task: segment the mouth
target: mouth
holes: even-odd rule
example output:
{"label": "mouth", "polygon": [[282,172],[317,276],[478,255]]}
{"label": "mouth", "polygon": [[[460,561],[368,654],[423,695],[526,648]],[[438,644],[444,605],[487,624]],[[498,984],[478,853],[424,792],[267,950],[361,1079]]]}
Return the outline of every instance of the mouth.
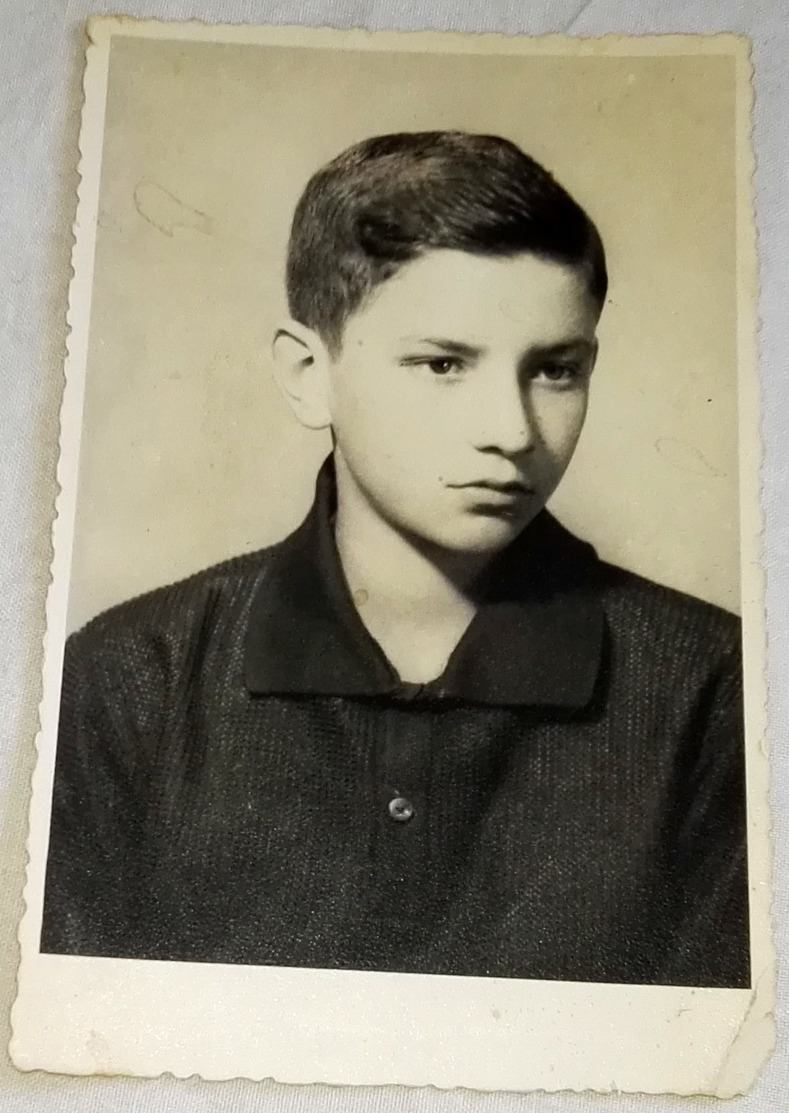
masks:
{"label": "mouth", "polygon": [[533,494],[532,490],[525,482],[518,480],[512,480],[503,482],[491,480],[482,480],[468,485],[473,488],[479,488],[505,494]]}
{"label": "mouth", "polygon": [[534,494],[534,489],[524,482],[519,480],[500,481],[486,479],[457,485],[458,489],[470,496],[478,509],[486,512],[503,513],[519,511]]}
{"label": "mouth", "polygon": [[533,488],[521,480],[500,481],[485,479],[457,485],[459,489],[475,492],[486,492],[512,498],[519,498],[534,494]]}

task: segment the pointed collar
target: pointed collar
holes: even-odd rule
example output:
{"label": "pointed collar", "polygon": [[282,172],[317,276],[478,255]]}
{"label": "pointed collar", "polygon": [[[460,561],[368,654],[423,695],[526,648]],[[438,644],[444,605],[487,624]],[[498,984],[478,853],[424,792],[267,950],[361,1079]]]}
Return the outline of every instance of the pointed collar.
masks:
{"label": "pointed collar", "polygon": [[[600,667],[604,625],[603,611],[595,586],[598,562],[594,549],[571,534],[544,510],[495,561],[490,578],[492,588],[450,658],[442,677],[420,689],[422,695],[483,704],[549,706],[581,709],[590,701]],[[334,472],[329,459],[319,473],[314,505],[304,523],[274,550],[272,561],[259,585],[251,606],[245,651],[245,681],[252,694],[322,695],[364,697],[403,695],[407,689],[362,623],[345,582],[333,536]]]}

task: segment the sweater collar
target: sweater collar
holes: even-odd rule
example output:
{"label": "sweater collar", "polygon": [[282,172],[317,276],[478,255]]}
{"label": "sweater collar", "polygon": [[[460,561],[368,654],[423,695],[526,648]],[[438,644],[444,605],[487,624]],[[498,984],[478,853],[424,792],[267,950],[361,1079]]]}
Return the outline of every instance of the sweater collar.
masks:
{"label": "sweater collar", "polygon": [[[594,583],[598,561],[593,548],[572,535],[544,510],[494,562],[491,578],[492,588],[455,650],[442,676],[420,690],[422,695],[484,704],[549,706],[581,709],[590,701],[600,667],[604,624],[602,608]],[[314,504],[304,523],[273,550],[273,559],[255,593],[250,612],[245,651],[246,684],[252,694],[309,695],[358,697],[397,696],[407,689],[362,623],[345,582],[333,536],[334,480],[332,463],[328,459],[319,473]]]}

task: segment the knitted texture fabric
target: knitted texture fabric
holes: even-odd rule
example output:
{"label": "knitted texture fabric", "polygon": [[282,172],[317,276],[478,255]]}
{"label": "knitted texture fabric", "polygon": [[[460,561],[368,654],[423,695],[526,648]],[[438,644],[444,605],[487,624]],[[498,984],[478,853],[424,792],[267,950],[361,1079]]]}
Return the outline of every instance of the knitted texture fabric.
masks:
{"label": "knitted texture fabric", "polygon": [[608,565],[545,513],[508,552],[496,598],[474,620],[442,679],[422,687],[401,684],[362,626],[343,583],[331,534],[329,498],[320,489],[305,526],[280,544],[221,565],[108,611],[69,639],[66,652],[42,938],[44,951],[123,957],[613,982],[733,986],[749,985],[744,769],[739,621],[721,610]]}

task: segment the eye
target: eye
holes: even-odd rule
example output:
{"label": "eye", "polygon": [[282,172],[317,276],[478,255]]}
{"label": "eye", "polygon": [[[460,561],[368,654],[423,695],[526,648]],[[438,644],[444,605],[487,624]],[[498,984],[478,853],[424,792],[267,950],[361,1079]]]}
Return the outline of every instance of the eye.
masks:
{"label": "eye", "polygon": [[453,357],[435,357],[423,361],[423,365],[427,367],[430,372],[435,375],[441,377],[447,376],[460,369],[459,361]]}
{"label": "eye", "polygon": [[458,357],[452,356],[418,356],[403,361],[406,366],[424,369],[431,377],[440,378],[455,378],[463,369],[462,361]]}
{"label": "eye", "polygon": [[582,377],[582,369],[580,364],[572,362],[560,361],[549,361],[536,368],[534,378],[552,385],[561,386],[571,385]]}

